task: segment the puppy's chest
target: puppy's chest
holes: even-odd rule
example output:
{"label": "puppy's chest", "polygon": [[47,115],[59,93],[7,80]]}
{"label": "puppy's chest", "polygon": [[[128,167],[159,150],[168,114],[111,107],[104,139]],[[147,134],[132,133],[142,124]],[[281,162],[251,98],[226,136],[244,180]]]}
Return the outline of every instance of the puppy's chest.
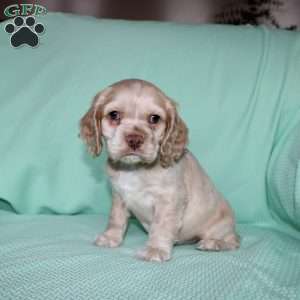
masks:
{"label": "puppy's chest", "polygon": [[121,172],[117,177],[112,179],[112,184],[114,188],[122,198],[126,204],[129,210],[130,210],[139,218],[142,223],[146,223],[151,222],[155,197],[152,192],[152,182],[150,182],[144,177],[139,174],[135,174],[135,172]]}

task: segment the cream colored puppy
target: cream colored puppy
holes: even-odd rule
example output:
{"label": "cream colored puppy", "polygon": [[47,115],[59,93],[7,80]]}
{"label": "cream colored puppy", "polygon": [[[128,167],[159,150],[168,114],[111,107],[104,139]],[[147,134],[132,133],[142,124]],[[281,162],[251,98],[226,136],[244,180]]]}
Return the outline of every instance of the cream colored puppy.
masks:
{"label": "cream colored puppy", "polygon": [[177,113],[174,102],[159,89],[151,83],[142,80],[130,79],[118,82],[108,87],[96,95],[90,108],[80,121],[81,136],[87,144],[90,152],[94,155],[99,155],[101,151],[103,138],[106,144],[109,157],[107,164],[107,172],[112,185],[112,210],[107,228],[95,241],[96,245],[107,247],[117,247],[122,243],[127,226],[129,215],[134,214],[149,234],[149,239],[145,248],[138,253],[139,258],[150,261],[163,261],[170,260],[173,244],[195,241],[199,250],[227,250],[239,248],[239,238],[235,231],[235,223],[233,214],[228,204],[217,190],[194,156],[186,149],[188,132],[186,126]]}

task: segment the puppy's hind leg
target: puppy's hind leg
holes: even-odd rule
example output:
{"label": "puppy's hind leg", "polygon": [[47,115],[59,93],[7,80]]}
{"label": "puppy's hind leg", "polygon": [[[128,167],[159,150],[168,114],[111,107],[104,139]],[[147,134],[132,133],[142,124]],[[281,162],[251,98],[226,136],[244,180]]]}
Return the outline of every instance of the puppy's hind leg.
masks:
{"label": "puppy's hind leg", "polygon": [[230,250],[234,250],[239,248],[240,244],[240,239],[238,235],[234,232],[233,231],[229,233],[222,237],[216,236],[207,236],[199,241],[197,244],[197,249],[207,251],[215,251]]}
{"label": "puppy's hind leg", "polygon": [[239,248],[240,244],[240,239],[238,235],[235,230],[234,219],[231,213],[228,209],[227,204],[222,203],[220,207],[214,216],[204,226],[201,231],[200,240],[197,244],[197,249],[201,250],[212,251],[233,250]]}

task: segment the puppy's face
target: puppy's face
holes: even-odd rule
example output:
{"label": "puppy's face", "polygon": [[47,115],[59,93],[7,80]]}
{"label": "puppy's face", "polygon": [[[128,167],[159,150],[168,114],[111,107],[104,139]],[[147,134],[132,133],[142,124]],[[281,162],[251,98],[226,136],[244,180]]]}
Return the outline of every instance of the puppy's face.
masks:
{"label": "puppy's face", "polygon": [[99,156],[101,149],[102,136],[106,143],[109,156],[112,161],[128,164],[135,164],[139,163],[150,164],[159,159],[162,166],[167,167],[182,156],[187,140],[187,128],[177,114],[174,103],[156,87],[150,83],[140,80],[123,80],[112,85],[96,95],[90,109],[81,120],[81,135],[88,145],[91,153]]}

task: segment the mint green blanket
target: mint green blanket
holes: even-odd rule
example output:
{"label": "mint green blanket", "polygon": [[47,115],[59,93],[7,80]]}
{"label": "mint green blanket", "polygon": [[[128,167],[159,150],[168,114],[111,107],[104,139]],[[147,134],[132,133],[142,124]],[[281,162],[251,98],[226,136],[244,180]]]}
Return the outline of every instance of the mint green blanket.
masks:
{"label": "mint green blanket", "polygon": [[1,217],[0,222],[1,233],[0,262],[0,300],[50,299],[63,300],[69,299],[84,300],[95,299],[130,300],[151,299],[155,300],[180,299],[184,300],[205,299],[251,300],[255,299],[274,300],[299,299],[300,275],[300,254],[299,250],[300,240],[281,233],[276,230],[246,225],[239,226],[239,232],[243,236],[242,249],[238,251],[218,253],[214,252],[202,252],[195,249],[194,245],[176,246],[172,261],[160,264],[143,262],[134,258],[135,253],[145,242],[148,236],[135,224],[130,225],[124,245],[118,249],[104,249],[93,246],[91,242],[98,231],[104,229],[107,221],[106,216],[83,215],[79,216],[19,216]]}
{"label": "mint green blanket", "polygon": [[[40,45],[35,49],[25,46],[15,49],[9,45],[9,35],[0,27],[0,136],[0,299],[220,299],[300,299],[300,293],[300,43],[300,34],[286,31],[273,31],[260,27],[241,27],[104,20],[61,14],[49,14],[37,20],[45,25],[45,33],[40,36]],[[110,190],[104,171],[105,154],[97,159],[90,158],[78,136],[78,121],[89,106],[94,94],[109,84],[125,78],[139,78],[152,81],[180,104],[180,112],[190,130],[190,148],[233,207],[239,223],[239,231],[242,237],[241,249],[235,252],[211,253],[196,251],[193,245],[179,246],[175,248],[173,261],[160,265],[134,260],[134,252],[142,247],[147,236],[136,223],[131,226],[124,245],[116,250],[100,249],[91,244],[95,234],[104,228],[110,205]]]}

